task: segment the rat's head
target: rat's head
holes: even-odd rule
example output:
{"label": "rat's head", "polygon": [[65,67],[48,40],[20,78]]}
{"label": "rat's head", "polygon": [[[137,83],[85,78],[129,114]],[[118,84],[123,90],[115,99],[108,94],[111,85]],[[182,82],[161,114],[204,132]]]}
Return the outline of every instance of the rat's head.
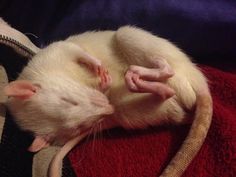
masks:
{"label": "rat's head", "polygon": [[41,135],[56,134],[60,132],[81,127],[83,129],[91,128],[96,123],[103,119],[103,115],[112,114],[114,108],[110,105],[106,96],[98,90],[84,86],[68,78],[61,77],[51,79],[49,78],[40,81],[40,83],[21,80],[14,81],[4,88],[6,95],[10,96],[9,100],[7,104],[9,109],[15,118],[20,127],[25,130],[32,131],[37,136]]}

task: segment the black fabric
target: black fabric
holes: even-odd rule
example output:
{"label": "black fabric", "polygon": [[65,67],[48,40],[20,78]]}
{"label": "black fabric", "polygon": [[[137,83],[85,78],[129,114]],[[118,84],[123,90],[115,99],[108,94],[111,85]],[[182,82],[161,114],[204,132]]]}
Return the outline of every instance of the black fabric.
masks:
{"label": "black fabric", "polygon": [[72,167],[68,157],[65,157],[63,161],[62,176],[63,177],[76,177],[76,175]]}
{"label": "black fabric", "polygon": [[12,120],[11,115],[7,114],[6,116],[6,120],[4,126],[1,144],[0,145],[0,176],[3,177],[31,177],[32,175],[31,167],[32,165],[32,160],[33,154],[27,151],[27,148],[32,140],[32,137],[28,134],[19,130],[17,126]]}

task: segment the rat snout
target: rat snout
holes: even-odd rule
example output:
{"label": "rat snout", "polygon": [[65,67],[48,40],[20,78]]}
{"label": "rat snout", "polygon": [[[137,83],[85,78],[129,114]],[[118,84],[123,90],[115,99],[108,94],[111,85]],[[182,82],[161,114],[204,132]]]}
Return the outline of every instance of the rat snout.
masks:
{"label": "rat snout", "polygon": [[114,113],[114,107],[110,104],[107,102],[99,102],[99,104],[97,104],[98,108],[99,106],[101,110],[101,114],[108,115]]}
{"label": "rat snout", "polygon": [[101,112],[101,114],[112,114],[114,112],[114,108],[109,102],[109,101],[105,95],[101,93],[98,93],[92,97],[91,98],[91,103],[97,107],[100,108]]}
{"label": "rat snout", "polygon": [[110,114],[114,113],[114,109],[115,110],[113,106],[110,104],[108,104],[105,108],[105,114],[109,115]]}

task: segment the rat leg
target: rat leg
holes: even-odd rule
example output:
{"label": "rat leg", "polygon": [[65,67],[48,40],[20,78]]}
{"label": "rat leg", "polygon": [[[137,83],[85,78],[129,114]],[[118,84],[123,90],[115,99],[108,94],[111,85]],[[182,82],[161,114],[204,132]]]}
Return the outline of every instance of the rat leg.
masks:
{"label": "rat leg", "polygon": [[100,77],[100,80],[99,87],[102,92],[104,92],[110,87],[112,82],[112,78],[109,73],[107,69],[101,65],[97,65],[93,63],[87,64],[86,62],[86,64],[82,62],[80,62],[78,63],[85,64],[95,75],[96,73],[96,76]]}
{"label": "rat leg", "polygon": [[109,74],[108,70],[105,68],[104,67],[99,59],[91,55],[78,46],[78,52],[77,50],[78,55],[76,61],[81,64],[85,64],[90,70],[98,76],[100,77],[100,82],[99,86],[101,90],[102,91],[106,91],[110,86],[112,82],[112,79],[110,75]]}
{"label": "rat leg", "polygon": [[108,70],[101,65],[98,65],[94,63],[89,63],[91,64],[86,64],[92,72],[96,74],[99,78],[100,76],[100,81],[99,86],[101,90],[101,91],[105,92],[111,85],[112,81],[111,75],[110,77]]}
{"label": "rat leg", "polygon": [[[137,28],[126,26],[127,27],[122,27],[116,32],[115,36],[116,46],[121,56],[130,66],[125,75],[125,81],[129,89],[134,92],[147,92],[154,93],[164,99],[168,98],[174,94],[174,91],[166,83],[167,80],[174,75],[174,72],[170,65],[167,63],[166,58],[169,57],[163,48],[169,46],[159,38],[155,36],[150,33],[144,31]],[[138,77],[140,82],[135,82],[133,80]],[[142,83],[141,81],[146,81]]]}

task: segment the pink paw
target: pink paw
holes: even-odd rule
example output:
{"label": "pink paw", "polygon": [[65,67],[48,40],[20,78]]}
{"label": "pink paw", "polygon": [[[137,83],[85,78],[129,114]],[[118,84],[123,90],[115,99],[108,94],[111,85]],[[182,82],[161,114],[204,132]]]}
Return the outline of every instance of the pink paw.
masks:
{"label": "pink paw", "polygon": [[99,86],[101,90],[101,91],[105,91],[111,86],[112,80],[111,76],[109,74],[108,70],[104,68],[101,64],[96,64],[88,63],[90,64],[86,64],[89,69],[98,76],[100,77],[100,81]]}
{"label": "pink paw", "polygon": [[138,74],[133,72],[129,70],[128,70],[125,75],[125,81],[127,86],[130,91],[135,92],[139,92],[140,90],[137,86],[134,81],[135,80],[140,77],[139,76]]}
{"label": "pink paw", "polygon": [[99,77],[100,75],[100,83],[99,85],[102,91],[106,91],[111,85],[112,81],[111,75],[110,77],[108,70],[101,66],[99,66],[98,68],[97,66],[96,73]]}
{"label": "pink paw", "polygon": [[[166,84],[162,82],[156,81],[160,78],[155,79],[151,73],[150,78],[148,74],[147,75],[146,73],[144,78],[141,77],[140,73],[138,73],[131,70],[133,69],[130,69],[126,72],[125,77],[125,81],[127,86],[130,91],[140,93],[152,93],[161,98],[159,99],[165,100],[171,97],[175,94],[174,90],[171,88]],[[147,68],[144,69],[148,70]]]}

